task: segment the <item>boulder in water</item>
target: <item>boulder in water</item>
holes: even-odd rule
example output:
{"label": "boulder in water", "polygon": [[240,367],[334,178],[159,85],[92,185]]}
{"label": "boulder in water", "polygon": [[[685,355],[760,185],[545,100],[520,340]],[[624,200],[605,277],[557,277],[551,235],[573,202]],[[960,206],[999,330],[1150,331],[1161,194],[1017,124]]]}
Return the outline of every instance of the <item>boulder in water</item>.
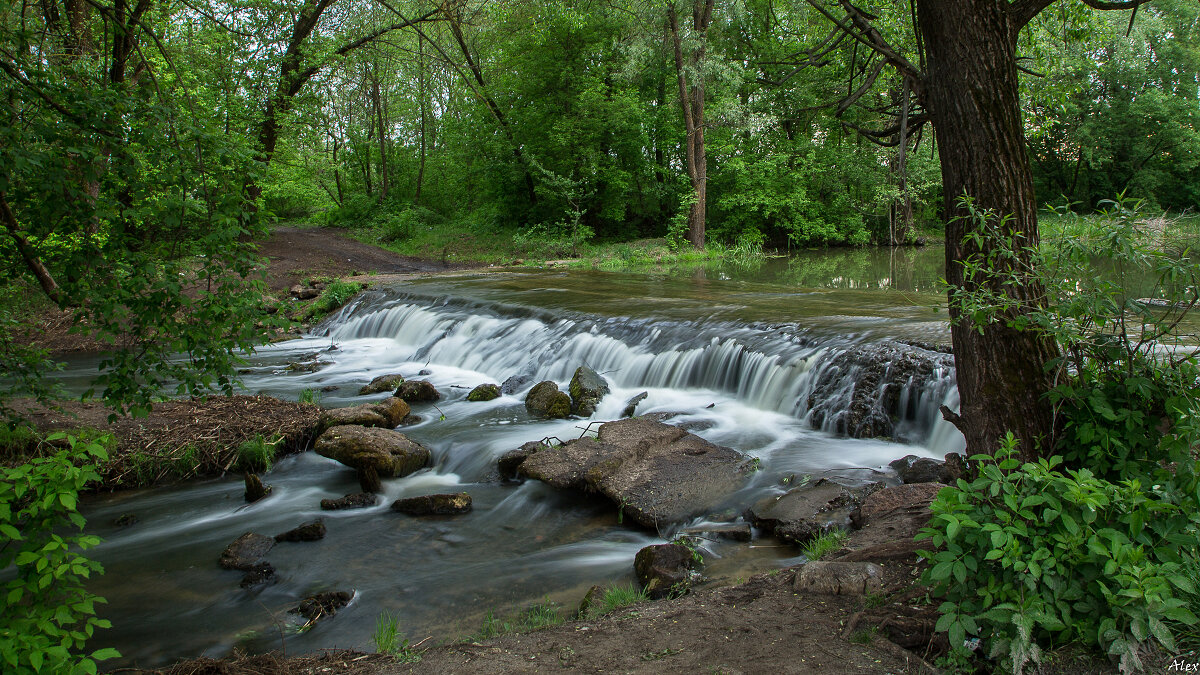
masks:
{"label": "boulder in water", "polygon": [[365,508],[374,506],[377,502],[377,498],[375,494],[367,493],[354,493],[335,499],[322,499],[320,502],[320,508],[324,510],[339,510]]}
{"label": "boulder in water", "polygon": [[647,546],[639,550],[635,557],[634,565],[635,573],[642,587],[651,598],[658,599],[670,595],[682,595],[686,592],[694,576],[692,569],[695,563],[692,550],[684,545],[674,543]]}
{"label": "boulder in water", "polygon": [[652,528],[686,519],[705,512],[723,497],[743,486],[752,470],[749,458],[736,450],[716,445],[676,427],[636,417],[600,425],[597,437],[578,439],[533,453],[520,464],[519,473],[561,489],[572,489],[603,494],[619,506],[625,515],[641,525]]}
{"label": "boulder in water", "polygon": [[501,392],[505,395],[512,395],[520,391],[533,380],[532,376],[525,374],[511,376],[501,384]]}
{"label": "boulder in water", "polygon": [[609,385],[605,379],[588,366],[581,366],[575,372],[569,384],[568,390],[571,398],[571,412],[585,418],[594,414],[596,408],[601,401],[610,391]]}
{"label": "boulder in water", "polygon": [[379,402],[363,404],[349,407],[329,409],[322,412],[319,424],[322,429],[351,425],[367,427],[392,428],[399,426],[404,417],[409,414],[410,409],[408,403],[398,397],[389,397]]}
{"label": "boulder in water", "polygon": [[499,397],[501,394],[500,386],[496,384],[481,384],[474,388],[467,396],[467,400],[473,402],[480,402],[493,400]]}
{"label": "boulder in water", "polygon": [[431,458],[429,450],[400,433],[392,430],[351,425],[333,427],[326,431],[318,438],[314,449],[320,455],[340,462],[363,473],[369,474],[373,472],[377,477],[401,477],[412,473],[426,466]]}
{"label": "boulder in water", "polygon": [[[917,400],[915,396],[903,397],[905,390],[918,387],[934,378],[936,372],[953,373],[953,357],[949,354],[897,342],[885,342],[859,346],[834,357],[829,365],[821,370],[806,402],[810,411],[809,420],[813,427],[856,438],[893,437],[897,421],[914,413]],[[901,410],[901,400],[907,400],[907,409]]]}
{"label": "boulder in water", "polygon": [[274,536],[275,542],[290,542],[313,541],[319,540],[324,538],[326,534],[326,527],[323,520],[319,518],[316,520],[306,523],[286,532]]}
{"label": "boulder in water", "polygon": [[391,505],[392,510],[414,516],[435,515],[455,515],[469,512],[472,507],[472,501],[469,493],[464,492],[453,494],[438,494],[399,499]]}
{"label": "boulder in water", "polygon": [[409,403],[428,403],[440,400],[441,396],[434,386],[428,380],[417,380],[413,381],[405,381],[395,390],[395,396]]}
{"label": "boulder in water", "polygon": [[556,419],[566,418],[571,413],[571,400],[569,396],[560,390],[554,381],[543,381],[532,388],[527,395],[525,401],[525,407],[530,414],[537,417]]}
{"label": "boulder in water", "polygon": [[373,379],[359,390],[359,395],[366,395],[388,391],[393,391],[399,387],[406,379],[400,374],[386,374]]}
{"label": "boulder in water", "polygon": [[858,487],[848,487],[827,478],[821,478],[780,495],[769,496],[760,500],[749,509],[747,517],[755,526],[774,533],[776,537],[784,541],[803,544],[825,531],[841,529],[849,525],[851,514],[868,494],[881,488],[883,484],[873,483]]}
{"label": "boulder in water", "polygon": [[273,538],[256,533],[246,532],[228,545],[219,558],[219,565],[225,569],[248,571],[269,552],[276,542]]}

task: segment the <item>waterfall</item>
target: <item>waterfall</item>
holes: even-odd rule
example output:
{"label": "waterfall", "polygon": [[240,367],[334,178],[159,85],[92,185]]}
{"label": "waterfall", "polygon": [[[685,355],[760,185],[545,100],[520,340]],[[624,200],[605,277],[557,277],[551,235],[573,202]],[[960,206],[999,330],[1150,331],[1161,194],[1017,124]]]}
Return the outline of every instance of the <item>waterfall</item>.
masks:
{"label": "waterfall", "polygon": [[753,407],[811,420],[813,427],[856,436],[891,436],[908,442],[927,443],[936,429],[941,446],[953,445],[949,432],[939,426],[939,407],[956,394],[950,355],[894,342],[860,343],[852,337],[816,338],[797,325],[758,325],[712,320],[679,321],[603,317],[504,304],[400,294],[384,289],[369,292],[318,328],[334,341],[388,339],[389,361],[429,363],[485,374],[499,382],[516,375],[565,383],[580,364],[590,366],[620,388],[702,389],[720,392]]}

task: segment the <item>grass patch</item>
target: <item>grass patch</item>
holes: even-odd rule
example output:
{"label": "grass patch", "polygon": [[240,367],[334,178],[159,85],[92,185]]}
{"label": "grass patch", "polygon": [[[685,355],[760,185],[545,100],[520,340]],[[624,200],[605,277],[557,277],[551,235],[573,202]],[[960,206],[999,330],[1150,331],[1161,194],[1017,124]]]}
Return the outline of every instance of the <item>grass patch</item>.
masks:
{"label": "grass patch", "polygon": [[841,548],[848,537],[847,532],[840,530],[825,531],[813,539],[803,548],[802,553],[808,560],[812,561],[819,560],[830,553]]}
{"label": "grass patch", "polygon": [[638,588],[633,583],[627,583],[606,588],[601,596],[588,608],[587,617],[593,619],[601,617],[623,608],[648,601],[650,596],[642,589]]}
{"label": "grass patch", "polygon": [[282,438],[278,436],[273,436],[269,439],[258,433],[255,437],[240,444],[237,449],[237,456],[236,465],[239,470],[250,472],[264,472],[269,470],[272,465],[276,455],[278,445],[282,442]]}
{"label": "grass patch", "polygon": [[339,280],[329,283],[316,299],[299,313],[298,319],[315,322],[324,318],[329,314],[342,306],[366,287],[362,284]]}
{"label": "grass patch", "polygon": [[372,638],[377,652],[392,655],[399,663],[415,663],[421,661],[421,656],[400,631],[398,618],[390,612],[385,611],[378,618],[375,631]]}
{"label": "grass patch", "polygon": [[17,422],[0,423],[0,458],[20,457],[30,452],[37,444],[41,440],[39,434],[31,427],[25,424]]}
{"label": "grass patch", "polygon": [[562,614],[560,605],[547,598],[529,606],[519,614],[506,618],[500,618],[490,611],[485,615],[480,631],[466,638],[469,641],[480,641],[512,633],[527,633],[562,624],[565,620]]}
{"label": "grass patch", "polygon": [[299,393],[298,402],[319,405],[321,399],[321,395],[320,391],[312,388],[306,388]]}

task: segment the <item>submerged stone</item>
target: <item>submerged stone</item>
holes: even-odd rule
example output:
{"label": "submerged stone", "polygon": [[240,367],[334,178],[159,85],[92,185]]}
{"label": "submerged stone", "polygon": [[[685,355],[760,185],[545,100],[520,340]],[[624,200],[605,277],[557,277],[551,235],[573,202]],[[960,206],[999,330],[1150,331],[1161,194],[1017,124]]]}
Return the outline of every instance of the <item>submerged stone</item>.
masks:
{"label": "submerged stone", "polygon": [[246,532],[226,547],[219,559],[219,564],[223,569],[240,570],[247,571],[270,551],[276,542],[273,538],[263,535],[250,532]]}
{"label": "submerged stone", "polygon": [[286,532],[274,536],[275,542],[289,542],[312,541],[323,539],[326,534],[326,527],[323,519],[319,519],[306,523]]}
{"label": "submerged stone", "polygon": [[455,515],[469,512],[472,508],[472,500],[469,493],[463,493],[426,495],[396,500],[391,506],[392,510],[414,516],[435,515]]}
{"label": "submerged stone", "polygon": [[322,499],[320,502],[320,508],[324,510],[339,510],[365,508],[372,507],[377,503],[378,499],[375,494],[367,493],[354,493],[335,499]]}

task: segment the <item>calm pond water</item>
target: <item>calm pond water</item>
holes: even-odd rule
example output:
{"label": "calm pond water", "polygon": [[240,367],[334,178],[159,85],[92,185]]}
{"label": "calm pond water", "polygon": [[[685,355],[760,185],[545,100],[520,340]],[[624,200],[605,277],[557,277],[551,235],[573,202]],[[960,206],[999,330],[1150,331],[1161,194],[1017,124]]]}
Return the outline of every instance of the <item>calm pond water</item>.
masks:
{"label": "calm pond water", "polygon": [[[376,375],[395,372],[430,380],[444,395],[436,407],[413,407],[425,421],[402,431],[433,450],[433,466],[406,478],[386,480],[379,506],[357,511],[321,512],[319,500],[359,491],[353,471],[312,453],[282,459],[263,479],[275,487],[269,499],[246,506],[240,476],[93,498],[84,507],[90,530],[106,540],[93,553],[107,570],[90,588],[110,601],[102,610],[114,627],[100,633],[91,646],[117,646],[125,663],[150,666],[200,654],[220,656],[236,647],[299,653],[332,646],[372,650],[371,636],[381,612],[393,613],[409,640],[450,640],[477,630],[486,611],[506,616],[545,598],[572,609],[590,585],[632,581],[632,560],[638,548],[668,540],[686,523],[673,523],[654,533],[620,521],[612,503],[555,491],[539,483],[509,484],[496,480],[495,458],[529,440],[578,437],[588,431],[585,422],[532,420],[523,408],[523,391],[482,404],[464,400],[471,387],[520,375],[566,383],[579,365],[590,365],[613,385],[593,420],[616,419],[632,395],[648,392],[637,412],[675,411],[702,436],[759,458],[761,470],[714,512],[740,513],[757,499],[787,490],[790,477],[830,470],[852,478],[891,480],[886,462],[908,454],[937,457],[962,446],[960,436],[937,418],[937,405],[957,402],[951,373],[943,372],[906,390],[907,414],[898,431],[908,442],[848,439],[811,427],[806,419],[814,379],[842,350],[892,338],[942,344],[949,339],[943,300],[937,290],[942,250],[930,249],[827,251],[765,262],[752,268],[721,266],[675,273],[618,274],[595,271],[506,271],[432,278],[370,289],[304,339],[269,346],[247,360],[246,390],[295,399],[306,389],[322,390],[322,405],[341,406],[383,397],[357,397],[357,389]],[[329,536],[316,543],[278,543],[267,557],[278,570],[279,583],[250,591],[239,588],[240,573],[219,569],[216,558],[228,543],[246,531],[271,535],[324,516]],[[731,579],[800,561],[798,550],[767,537],[748,544],[708,541],[710,577]],[[475,510],[460,518],[415,519],[393,513],[388,506],[397,497],[452,491],[471,492]],[[355,590],[350,607],[305,632],[289,610],[308,594],[326,590]],[[287,370],[289,362],[321,363],[315,373]],[[125,513],[137,514],[139,523],[122,529],[112,522]],[[80,381],[95,364],[80,363],[65,377]]]}

